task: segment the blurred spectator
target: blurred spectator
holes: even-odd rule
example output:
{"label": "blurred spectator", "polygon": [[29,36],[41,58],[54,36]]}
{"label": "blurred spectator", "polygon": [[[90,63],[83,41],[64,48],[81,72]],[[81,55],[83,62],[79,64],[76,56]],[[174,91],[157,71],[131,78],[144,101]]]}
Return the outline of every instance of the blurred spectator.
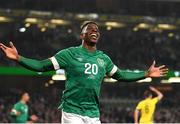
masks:
{"label": "blurred spectator", "polygon": [[[103,97],[101,100],[100,110],[101,114],[101,122],[104,123],[133,123],[133,113],[136,105],[139,100],[134,97],[132,99],[132,94],[136,95],[133,90],[127,94],[127,100],[120,96],[110,97]],[[38,122],[41,123],[59,123],[61,120],[61,112],[58,108],[58,104],[60,99],[59,94],[60,89],[54,88],[49,88],[46,92],[41,90],[38,92],[32,92],[30,93],[31,97],[29,104],[30,115],[32,113],[36,114],[39,118]],[[170,102],[175,101],[177,101],[177,103],[166,105],[161,104],[166,101],[162,101],[159,105],[158,109],[155,113],[155,122],[160,123],[179,123],[180,121],[180,108],[177,100],[176,97],[168,97],[167,95],[166,100],[167,98]],[[17,95],[20,90],[21,89],[9,89],[11,90],[7,94],[0,97],[0,122],[2,123],[6,123],[10,122],[10,116],[9,114],[13,104],[15,103],[18,98]],[[107,101],[105,100],[103,102],[103,99],[108,99]]]}

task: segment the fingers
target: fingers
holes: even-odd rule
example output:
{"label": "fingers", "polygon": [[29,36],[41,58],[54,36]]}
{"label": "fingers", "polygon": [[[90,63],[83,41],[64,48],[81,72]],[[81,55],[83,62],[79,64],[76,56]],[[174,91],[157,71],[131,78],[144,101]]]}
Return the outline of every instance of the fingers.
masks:
{"label": "fingers", "polygon": [[152,65],[155,66],[156,62],[155,60],[154,60]]}
{"label": "fingers", "polygon": [[165,72],[169,70],[168,68],[164,68],[159,70],[162,72]]}
{"label": "fingers", "polygon": [[162,72],[164,73],[160,73],[160,75],[166,76],[168,73],[169,72]]}
{"label": "fingers", "polygon": [[166,65],[162,65],[157,68],[161,69],[165,67],[165,66]]}
{"label": "fingers", "polygon": [[158,67],[160,71],[160,76],[163,77],[167,75],[169,69],[164,67],[166,66],[164,65]]}
{"label": "fingers", "polygon": [[154,67],[156,63],[155,60],[154,60],[151,66],[150,67],[150,68]]}
{"label": "fingers", "polygon": [[8,47],[1,43],[0,44],[0,48],[5,52]]}
{"label": "fingers", "polygon": [[163,77],[167,76],[167,74],[162,74],[158,77]]}
{"label": "fingers", "polygon": [[165,73],[169,71],[166,67],[165,69],[161,69],[160,71],[161,73]]}
{"label": "fingers", "polygon": [[168,72],[169,69],[167,68],[163,68],[166,66],[162,65],[164,66],[161,66],[159,70],[160,72],[158,73],[160,73],[159,77],[163,77],[167,76]]}
{"label": "fingers", "polygon": [[14,42],[9,42],[10,45],[13,49],[15,47],[13,43]]}
{"label": "fingers", "polygon": [[161,71],[160,74],[161,77],[167,76],[168,72],[169,71]]}
{"label": "fingers", "polygon": [[167,74],[169,70],[168,68],[163,68],[166,66],[163,67],[159,69],[162,74]]}
{"label": "fingers", "polygon": [[8,47],[1,43],[0,42],[0,47],[5,49],[9,48]]}
{"label": "fingers", "polygon": [[5,52],[6,49],[2,46],[0,46],[1,49]]}
{"label": "fingers", "polygon": [[167,73],[169,72],[162,72],[164,73],[160,73],[159,77],[163,77],[167,76]]}

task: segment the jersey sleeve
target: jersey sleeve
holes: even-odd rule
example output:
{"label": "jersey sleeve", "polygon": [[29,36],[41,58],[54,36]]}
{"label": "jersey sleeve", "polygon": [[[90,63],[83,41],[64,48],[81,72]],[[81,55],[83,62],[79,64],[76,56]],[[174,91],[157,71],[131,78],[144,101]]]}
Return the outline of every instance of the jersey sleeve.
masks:
{"label": "jersey sleeve", "polygon": [[122,70],[117,67],[107,55],[106,56],[106,61],[105,59],[106,63],[106,73],[107,75],[112,77],[113,78],[117,80],[129,82],[136,81],[142,79],[146,78],[145,77],[145,71],[134,72],[129,70]]}
{"label": "jersey sleeve", "polygon": [[13,116],[17,115],[17,112],[20,112],[20,105],[19,104],[15,104],[12,109],[11,111],[11,115],[15,115]]}
{"label": "jersey sleeve", "polygon": [[67,64],[68,66],[68,51],[69,53],[68,49],[65,49],[60,51],[52,57],[50,59],[53,64],[55,70],[57,70],[61,68],[63,69],[66,68]]}
{"label": "jersey sleeve", "polygon": [[155,104],[157,104],[158,100],[159,101],[158,97],[156,97],[152,99],[152,102]]}
{"label": "jersey sleeve", "polygon": [[24,56],[20,56],[20,59],[19,64],[26,68],[31,70],[34,71],[42,72],[49,71],[53,70],[53,66],[50,60],[49,59],[41,60],[41,61],[33,59],[22,57]]}
{"label": "jersey sleeve", "polygon": [[117,80],[122,81],[131,82],[143,79],[145,78],[145,71],[134,72],[134,71],[127,70],[123,70],[117,69],[116,73],[114,73],[114,75],[112,77]]}
{"label": "jersey sleeve", "polygon": [[118,69],[116,65],[114,65],[114,64],[110,58],[108,57],[110,56],[105,55],[106,61],[105,59],[106,63],[106,74],[109,76],[111,76],[115,74],[117,70]]}
{"label": "jersey sleeve", "polygon": [[143,106],[141,102],[139,103],[138,104],[136,107],[137,110],[141,110]]}

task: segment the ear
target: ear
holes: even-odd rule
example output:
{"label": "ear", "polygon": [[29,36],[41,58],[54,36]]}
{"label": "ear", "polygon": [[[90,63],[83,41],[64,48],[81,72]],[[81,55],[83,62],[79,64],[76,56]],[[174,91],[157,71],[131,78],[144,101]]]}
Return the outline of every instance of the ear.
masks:
{"label": "ear", "polygon": [[80,38],[82,41],[85,37],[85,34],[83,33],[80,34]]}

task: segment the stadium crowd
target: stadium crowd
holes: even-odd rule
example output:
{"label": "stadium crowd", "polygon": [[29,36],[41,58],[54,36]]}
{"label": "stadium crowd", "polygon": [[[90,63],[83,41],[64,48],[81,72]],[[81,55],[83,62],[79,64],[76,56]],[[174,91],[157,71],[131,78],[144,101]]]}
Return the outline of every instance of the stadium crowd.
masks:
{"label": "stadium crowd", "polygon": [[[98,49],[102,50],[111,57],[114,63],[118,65],[120,68],[139,69],[146,69],[151,64],[153,60],[157,61],[159,65],[164,63],[169,68],[175,70],[180,66],[180,62],[177,60],[180,56],[179,47],[178,49],[180,36],[179,37],[178,33],[174,33],[173,37],[168,37],[168,32],[160,33],[151,33],[148,31],[140,31],[134,32],[131,28],[119,29],[113,29],[109,31],[104,28],[100,28],[101,32],[101,38],[98,44]],[[44,32],[41,32],[40,29],[35,26],[30,27],[26,32],[19,32],[17,28],[12,29],[11,33],[6,31],[5,29],[0,26],[0,30],[5,30],[4,33],[0,36],[0,40],[7,45],[9,41],[13,41],[20,53],[20,54],[31,58],[42,59],[48,58],[52,56],[60,50],[72,46],[76,46],[81,44],[79,37],[79,25],[72,25],[72,27],[61,27],[53,29],[48,29]],[[0,64],[5,66],[9,63],[10,66],[15,65],[15,62],[7,61],[0,53],[0,59],[2,60]],[[11,25],[7,28],[13,28]],[[44,51],[49,51],[47,52]]]}
{"label": "stadium crowd", "polygon": [[[126,95],[126,99],[128,99],[129,100],[125,100],[125,95],[122,95],[125,91],[121,91],[119,92],[115,90],[113,90],[119,93],[123,93],[121,95],[117,96],[113,96],[111,97],[105,94],[111,93],[110,94],[113,92],[111,90],[107,92],[109,93],[103,92],[104,88],[110,87],[112,88],[116,86],[111,86],[104,84],[103,83],[102,94],[103,94],[100,101],[101,105],[100,104],[101,118],[101,122],[108,123],[121,123],[119,122],[126,123],[132,123],[134,122],[133,117],[134,110],[137,103],[140,99],[140,97],[134,92],[137,90],[132,90]],[[48,88],[45,90],[39,90],[39,92],[30,92],[30,94],[31,98],[29,104],[28,102],[29,108],[29,115],[33,114],[37,115],[39,119],[38,120],[37,122],[42,123],[56,123],[60,122],[61,112],[58,108],[58,104],[60,100],[62,91],[63,90],[56,87],[50,87],[52,88]],[[180,122],[180,109],[178,106],[178,101],[179,95],[174,95],[174,97],[168,97],[172,95],[167,95],[161,103],[159,103],[154,117],[155,122],[162,123],[176,123]],[[22,89],[15,88],[11,88],[10,90],[3,94],[5,95],[1,94],[0,101],[0,122],[2,123],[6,123],[11,121],[10,111],[12,108],[13,104],[17,102],[19,99],[19,95],[18,95],[21,91]],[[111,102],[113,98],[116,99],[115,102]],[[120,90],[121,88],[123,89],[122,86],[119,86]],[[103,99],[108,99],[107,101]]]}

